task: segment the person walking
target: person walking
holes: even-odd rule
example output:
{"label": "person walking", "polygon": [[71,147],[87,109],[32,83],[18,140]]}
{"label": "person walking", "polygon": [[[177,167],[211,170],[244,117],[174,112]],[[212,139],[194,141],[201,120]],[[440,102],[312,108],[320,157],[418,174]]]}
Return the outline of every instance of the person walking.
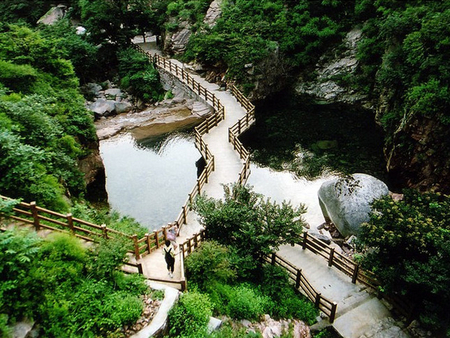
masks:
{"label": "person walking", "polygon": [[175,261],[175,250],[170,240],[165,240],[165,245],[163,249],[163,255],[164,255],[167,266],[168,273],[171,278],[173,278],[174,267]]}

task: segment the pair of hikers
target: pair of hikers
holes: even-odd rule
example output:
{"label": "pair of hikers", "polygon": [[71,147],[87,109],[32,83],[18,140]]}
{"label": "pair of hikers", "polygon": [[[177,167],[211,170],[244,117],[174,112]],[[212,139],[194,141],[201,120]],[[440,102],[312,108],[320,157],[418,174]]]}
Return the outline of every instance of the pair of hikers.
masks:
{"label": "pair of hikers", "polygon": [[167,231],[165,245],[163,249],[163,255],[164,255],[167,266],[168,273],[171,278],[173,278],[174,267],[175,261],[175,251],[177,247],[176,240],[176,229],[173,227]]}

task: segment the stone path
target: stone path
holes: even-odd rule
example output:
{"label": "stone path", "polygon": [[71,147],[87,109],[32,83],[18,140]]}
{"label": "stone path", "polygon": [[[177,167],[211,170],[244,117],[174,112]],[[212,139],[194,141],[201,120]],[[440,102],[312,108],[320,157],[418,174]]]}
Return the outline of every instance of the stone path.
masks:
{"label": "stone path", "polygon": [[[338,304],[336,317],[333,327],[345,338],[397,337],[404,338],[409,337],[393,319],[387,305],[374,296],[366,287],[358,284],[352,284],[350,278],[335,268],[329,268],[325,259],[297,246],[281,246],[278,254],[300,269],[316,290],[324,296]],[[217,85],[209,83],[199,76],[192,74],[196,81],[216,95],[225,108],[225,120],[207,134],[204,139],[215,159],[215,169],[204,189],[205,193],[210,197],[218,199],[223,198],[223,190],[222,185],[237,181],[238,175],[242,168],[243,163],[228,141],[228,128],[235,124],[239,119],[245,115],[245,111],[231,94],[227,91],[221,91]],[[161,250],[146,256],[142,261],[144,268],[144,274],[149,277],[167,278],[169,280]],[[199,232],[201,226],[195,213],[189,212],[187,225],[183,225],[180,235],[177,242],[181,243],[193,234]],[[180,279],[180,260],[176,258],[176,271],[173,280]],[[147,50],[156,51],[152,43],[140,46]]]}

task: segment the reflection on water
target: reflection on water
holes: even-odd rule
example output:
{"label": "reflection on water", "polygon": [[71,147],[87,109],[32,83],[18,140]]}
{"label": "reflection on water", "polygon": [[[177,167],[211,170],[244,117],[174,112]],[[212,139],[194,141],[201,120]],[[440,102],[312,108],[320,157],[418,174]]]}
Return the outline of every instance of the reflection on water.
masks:
{"label": "reflection on water", "polygon": [[261,167],[255,164],[251,164],[251,173],[247,183],[252,186],[255,192],[263,194],[266,198],[270,198],[274,202],[280,203],[284,201],[290,202],[292,206],[296,207],[303,203],[307,208],[304,218],[311,227],[312,231],[317,232],[316,227],[325,222],[319,205],[317,193],[323,182],[334,178],[337,176],[328,175],[312,180],[308,180],[304,178],[298,178],[292,173],[285,171],[275,171],[266,167]]}
{"label": "reflection on water", "polygon": [[176,219],[196,181],[196,169],[195,162],[200,156],[194,144],[193,136],[186,133],[172,133],[172,134],[145,139],[138,142],[129,134],[120,135],[100,142],[100,151],[105,167],[107,179],[106,184],[108,195],[108,201],[112,209],[119,211],[123,215],[129,215],[151,230],[156,229]]}

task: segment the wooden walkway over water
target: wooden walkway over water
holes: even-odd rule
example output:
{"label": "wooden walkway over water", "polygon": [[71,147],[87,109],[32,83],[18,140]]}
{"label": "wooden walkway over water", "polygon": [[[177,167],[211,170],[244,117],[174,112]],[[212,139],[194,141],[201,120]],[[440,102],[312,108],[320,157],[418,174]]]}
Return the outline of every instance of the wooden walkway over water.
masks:
{"label": "wooden walkway over water", "polygon": [[[249,166],[248,153],[236,138],[254,122],[254,107],[234,87],[227,91],[221,90],[217,85],[209,83],[199,76],[189,72],[177,61],[149,55],[154,63],[161,67],[161,71],[166,71],[179,78],[213,106],[216,113],[196,129],[196,145],[207,162],[207,166],[197,182],[176,222],[181,228],[177,241],[180,245],[176,258],[175,273],[172,279],[168,274],[162,251],[165,228],[158,230],[142,239],[122,234],[103,225],[97,225],[74,218],[70,214],[64,215],[39,207],[34,203],[21,203],[15,209],[16,215],[10,218],[33,226],[37,230],[56,230],[61,231],[61,227],[81,238],[90,241],[100,237],[111,238],[118,236],[128,236],[133,242],[134,249],[130,253],[132,269],[139,268],[147,278],[181,289],[186,289],[186,281],[184,275],[184,257],[190,253],[202,239],[200,235],[202,228],[195,213],[186,206],[200,193],[218,199],[223,197],[223,184],[239,182],[244,184],[249,174]],[[310,239],[305,235],[302,242],[294,246],[284,246],[268,261],[285,267],[297,287],[311,299],[330,319],[341,336],[351,338],[385,336],[402,338],[407,336],[394,322],[386,303],[381,302],[367,286],[376,286],[376,282],[353,262],[340,256],[321,241]]]}
{"label": "wooden walkway over water", "polygon": [[[209,83],[200,76],[185,69],[184,65],[176,60],[166,60],[177,67],[169,66],[159,66],[164,70],[176,76],[180,69],[184,70],[189,73],[189,77],[211,94],[218,100],[224,108],[224,119],[206,133],[201,136],[207,146],[214,159],[214,171],[210,172],[206,183],[202,186],[201,193],[218,200],[224,196],[223,185],[240,181],[241,174],[246,162],[230,141],[230,129],[237,124],[239,120],[244,118],[248,112],[238,101],[236,97],[232,94],[231,90],[223,90],[217,84]],[[154,280],[166,280],[167,282],[178,281],[183,278],[180,255],[180,250],[176,259],[175,271],[173,279],[169,278],[162,252],[162,248],[158,248],[155,252],[144,257],[140,261],[143,267],[143,272],[145,276]],[[201,231],[201,226],[199,223],[197,214],[191,210],[187,210],[186,224],[181,225],[177,243],[182,243]],[[243,131],[254,121],[250,121],[241,131]],[[148,45],[143,44],[141,49],[146,50]]]}

